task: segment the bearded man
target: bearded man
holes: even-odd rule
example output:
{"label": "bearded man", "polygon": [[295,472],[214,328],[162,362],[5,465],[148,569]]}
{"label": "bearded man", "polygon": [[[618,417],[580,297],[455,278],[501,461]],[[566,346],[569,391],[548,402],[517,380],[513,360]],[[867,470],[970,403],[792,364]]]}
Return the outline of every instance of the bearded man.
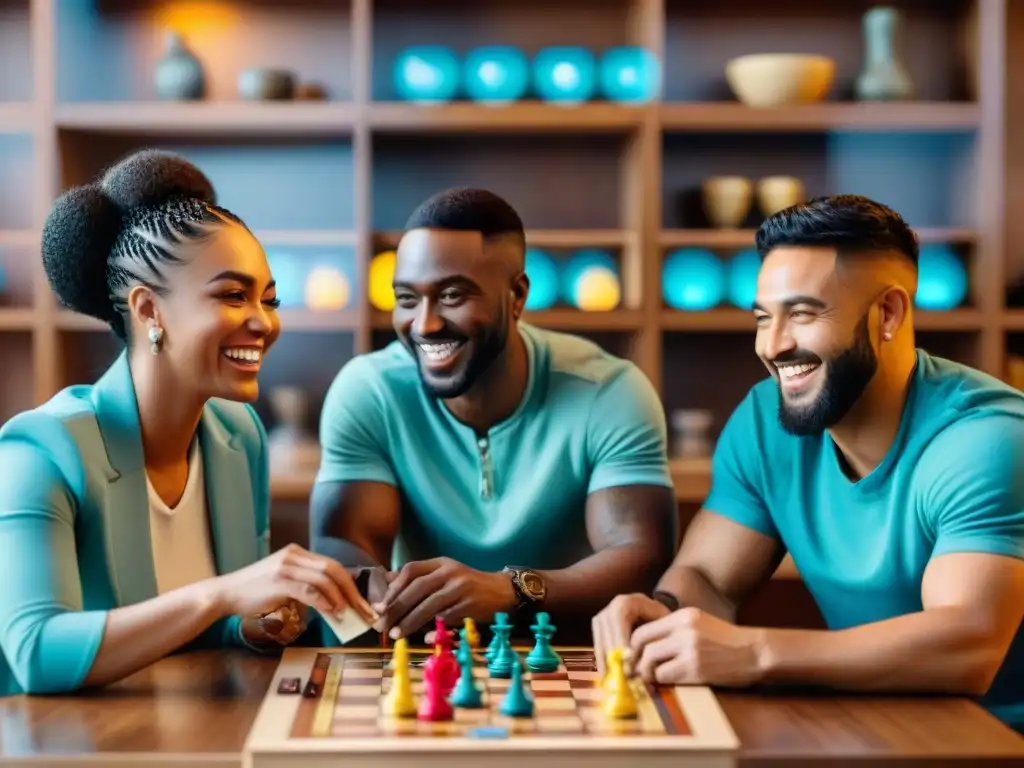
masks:
{"label": "bearded man", "polygon": [[321,419],[322,462],[311,499],[311,547],[350,566],[385,569],[387,594],[370,596],[382,620],[374,627],[395,639],[431,626],[438,616],[450,626],[467,618],[490,623],[497,612],[506,612],[522,626],[530,621],[517,613],[546,611],[557,621],[588,620],[620,591],[649,591],[671,561],[676,543],[677,509],[668,463],[665,417],[657,392],[636,366],[579,337],[542,330],[520,320],[530,288],[525,269],[526,240],[520,217],[506,201],[484,189],[451,189],[429,198],[412,214],[397,250],[393,320],[397,341],[347,363],[329,388]]}

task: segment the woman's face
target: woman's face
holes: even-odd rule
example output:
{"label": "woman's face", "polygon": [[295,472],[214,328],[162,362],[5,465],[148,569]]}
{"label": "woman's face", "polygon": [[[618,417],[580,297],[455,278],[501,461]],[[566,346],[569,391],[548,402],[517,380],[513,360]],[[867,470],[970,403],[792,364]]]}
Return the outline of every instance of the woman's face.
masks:
{"label": "woman's face", "polygon": [[[160,355],[166,355],[181,382],[191,381],[202,398],[214,397],[252,403],[258,396],[258,375],[264,356],[280,334],[276,290],[265,254],[258,241],[244,227],[229,224],[217,228],[211,236],[184,253],[185,263],[171,266],[163,272],[170,292],[155,299],[155,309],[164,332]],[[138,340],[148,345],[148,338]]]}

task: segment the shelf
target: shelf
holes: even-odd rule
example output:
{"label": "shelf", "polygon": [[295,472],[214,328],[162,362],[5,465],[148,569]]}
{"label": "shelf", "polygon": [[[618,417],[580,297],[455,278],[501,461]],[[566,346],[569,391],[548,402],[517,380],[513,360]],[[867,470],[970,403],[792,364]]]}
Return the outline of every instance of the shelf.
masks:
{"label": "shelf", "polygon": [[289,308],[277,310],[281,323],[282,331],[331,332],[354,332],[359,326],[359,310],[346,308],[338,311],[316,311],[305,309]]}
{"label": "shelf", "polygon": [[[731,332],[756,333],[755,319],[750,311],[723,307],[705,311],[687,311],[668,309],[662,309],[660,324],[662,329],[666,331],[720,332],[727,333]],[[926,331],[973,332],[981,330],[985,326],[982,312],[973,309],[958,309],[946,312],[940,312],[916,310],[914,314],[916,331]]]}
{"label": "shelf", "polygon": [[358,235],[352,230],[257,230],[254,234],[261,244],[265,246],[287,246],[291,247],[314,246],[355,246],[358,242]]}
{"label": "shelf", "polygon": [[936,102],[881,103],[829,103],[779,108],[751,108],[735,102],[708,102],[704,103],[665,103],[660,106],[661,125],[668,132],[720,132],[827,131],[951,131],[973,130],[979,125],[980,109],[976,103]]}
{"label": "shelf", "polygon": [[[755,243],[756,230],[750,229],[672,229],[662,231],[659,237],[659,245],[664,248],[691,247],[720,248],[744,248],[753,247]],[[915,230],[921,243],[931,243],[969,244],[976,241],[977,235],[975,230],[967,228],[919,228]]]}
{"label": "shelf", "polygon": [[32,331],[37,322],[35,310],[23,308],[0,308],[0,331]]}
{"label": "shelf", "polygon": [[0,134],[9,133],[29,133],[35,130],[35,116],[33,104],[17,102],[9,103],[0,102]]}
{"label": "shelf", "polygon": [[1017,332],[1024,331],[1024,309],[1013,308],[1005,311],[1001,316],[1003,330],[1009,332]]}
{"label": "shelf", "polygon": [[0,247],[33,247],[37,245],[39,241],[39,233],[31,230],[8,230],[0,229]]}
{"label": "shelf", "polygon": [[57,311],[56,324],[58,329],[66,331],[79,332],[90,332],[109,331],[110,327],[105,323],[95,318],[65,309],[61,309]]}
{"label": "shelf", "polygon": [[[634,241],[633,233],[622,230],[592,230],[588,229],[566,230],[536,230],[527,230],[526,237],[528,247],[560,249],[605,248],[617,248],[626,247]],[[374,234],[375,244],[380,248],[396,248],[404,233],[387,231]]]}
{"label": "shelf", "polygon": [[302,136],[346,136],[351,133],[356,120],[357,109],[348,102],[268,102],[222,101],[193,103],[135,102],[111,102],[63,104],[55,106],[55,121],[57,128],[98,133],[211,136],[215,135]]}
{"label": "shelf", "polygon": [[419,105],[400,102],[373,103],[369,112],[369,124],[374,131],[407,134],[421,132],[488,132],[511,133],[519,132],[570,133],[618,133],[638,128],[651,110],[644,108],[603,103],[592,103],[567,107],[536,102],[521,102],[499,106],[480,105],[471,103],[455,103],[440,105]]}

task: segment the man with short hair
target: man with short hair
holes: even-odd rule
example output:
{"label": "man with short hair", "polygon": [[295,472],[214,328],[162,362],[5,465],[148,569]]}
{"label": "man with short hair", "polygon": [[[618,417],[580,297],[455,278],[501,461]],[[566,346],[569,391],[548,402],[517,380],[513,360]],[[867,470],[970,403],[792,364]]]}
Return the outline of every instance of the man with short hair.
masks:
{"label": "man with short hair", "polygon": [[676,541],[676,502],[667,460],[665,414],[654,388],[636,366],[579,337],[545,331],[520,321],[530,285],[524,271],[525,237],[521,219],[506,201],[482,189],[453,189],[430,198],[411,217],[397,251],[393,323],[399,340],[382,349],[347,362],[328,391],[321,419],[322,462],[311,499],[312,548],[351,566],[393,566],[385,596],[376,603],[382,618],[376,628],[394,638],[416,632],[439,616],[451,624],[468,617],[489,623],[497,611],[543,610],[562,618],[588,619],[620,591],[649,590],[670,562]]}
{"label": "man with short hair", "polygon": [[[992,377],[916,348],[912,317],[918,273],[916,237],[896,212],[860,196],[835,196],[788,208],[765,221],[756,237],[762,260],[754,309],[757,353],[772,376],[754,387],[732,415],[715,450],[710,494],[686,533],[681,550],[652,597],[640,594],[618,597],[592,623],[599,655],[615,645],[631,647],[637,672],[651,681],[735,686],[790,683],[863,691],[921,691],[975,695],[996,715],[1019,730],[1024,724],[1024,526],[1024,395]],[[828,624],[825,632],[735,626],[735,609],[774,572],[787,549]]]}

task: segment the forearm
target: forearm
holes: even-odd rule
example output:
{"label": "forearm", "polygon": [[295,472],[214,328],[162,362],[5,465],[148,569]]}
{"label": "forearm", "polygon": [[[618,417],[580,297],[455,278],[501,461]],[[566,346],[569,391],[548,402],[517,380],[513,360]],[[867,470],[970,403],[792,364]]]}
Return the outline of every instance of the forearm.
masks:
{"label": "forearm", "polygon": [[681,607],[693,607],[730,622],[735,622],[736,606],[716,589],[700,571],[692,567],[675,565],[668,569],[658,582],[656,589],[665,592],[675,597]]}
{"label": "forearm", "polygon": [[625,592],[650,592],[666,563],[646,545],[630,544],[604,549],[564,569],[539,571],[546,585],[545,611],[560,616],[593,616],[618,594]]}
{"label": "forearm", "polygon": [[361,546],[348,539],[320,534],[315,537],[311,543],[311,551],[332,558],[348,568],[374,567],[386,564],[387,560],[380,560],[378,555],[372,554],[371,548]]}
{"label": "forearm", "polygon": [[932,609],[850,629],[835,631],[759,629],[758,654],[761,681],[768,684],[800,684],[858,691],[914,691],[979,695],[985,692],[1001,662],[1005,649],[992,641],[992,632],[972,620],[964,609],[950,607]]}
{"label": "forearm", "polygon": [[117,681],[158,661],[199,636],[225,615],[204,583],[200,583],[172,591],[147,601],[111,610],[108,614],[100,646],[83,684],[87,686],[101,686]]}

